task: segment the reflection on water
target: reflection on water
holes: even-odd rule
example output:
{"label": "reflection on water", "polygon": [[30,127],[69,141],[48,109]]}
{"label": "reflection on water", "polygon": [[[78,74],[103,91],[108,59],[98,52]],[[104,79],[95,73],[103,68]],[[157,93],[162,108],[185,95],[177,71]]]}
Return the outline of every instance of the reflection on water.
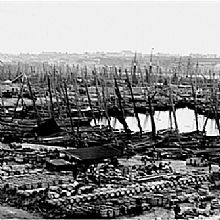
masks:
{"label": "reflection on water", "polygon": [[[186,132],[195,131],[196,129],[195,116],[194,111],[187,108],[183,108],[181,109],[177,109],[176,113],[178,126],[180,132]],[[156,111],[154,117],[156,125],[157,130],[170,128],[171,124],[169,115],[169,111]],[[151,131],[151,121],[149,115],[141,114],[139,114],[139,116],[142,128],[145,131]],[[209,119],[206,126],[206,131],[207,135],[219,135],[219,133],[214,119]],[[129,127],[132,131],[139,131],[138,125],[137,121],[135,117],[128,117],[127,116],[126,121]],[[123,129],[122,125],[117,119],[112,117],[111,120],[111,124],[113,128],[119,129]],[[201,131],[203,128],[204,122],[205,124],[206,117],[202,115],[199,115],[198,122],[199,120],[199,130]],[[107,125],[107,120],[104,118],[99,121],[98,122],[99,125]],[[172,116],[172,126],[175,127],[174,120]],[[90,125],[94,125],[94,121],[92,121]]]}

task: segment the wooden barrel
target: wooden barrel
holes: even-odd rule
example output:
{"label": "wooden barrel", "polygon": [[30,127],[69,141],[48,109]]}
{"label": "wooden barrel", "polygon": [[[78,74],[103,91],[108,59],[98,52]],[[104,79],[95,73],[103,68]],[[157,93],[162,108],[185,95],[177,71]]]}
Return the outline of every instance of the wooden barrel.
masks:
{"label": "wooden barrel", "polygon": [[114,217],[116,217],[120,216],[120,210],[119,206],[115,206],[114,208],[113,206]]}
{"label": "wooden barrel", "polygon": [[95,205],[94,208],[96,214],[100,214],[100,205]]}
{"label": "wooden barrel", "polygon": [[101,208],[100,213],[101,218],[107,218],[108,216],[108,209],[102,209]]}
{"label": "wooden barrel", "polygon": [[130,201],[131,206],[132,205],[136,205],[136,199],[135,198],[131,198]]}
{"label": "wooden barrel", "polygon": [[131,214],[135,214],[134,211],[136,207],[136,206],[132,204],[128,206],[128,213]]}
{"label": "wooden barrel", "polygon": [[130,192],[132,195],[136,194],[135,189],[133,187],[130,191]]}
{"label": "wooden barrel", "polygon": [[125,199],[124,201],[124,205],[127,206],[131,205],[130,204],[130,200],[129,199]]}
{"label": "wooden barrel", "polygon": [[109,218],[113,218],[114,217],[114,213],[113,208],[108,208],[107,211],[107,217]]}
{"label": "wooden barrel", "polygon": [[28,184],[25,184],[25,188],[28,190],[29,190],[33,187],[32,186],[30,183],[26,183]]}
{"label": "wooden barrel", "polygon": [[136,187],[135,190],[136,193],[140,193],[141,192],[141,188],[140,187]]}
{"label": "wooden barrel", "polygon": [[121,195],[121,191],[117,190],[116,192],[116,196],[119,197]]}
{"label": "wooden barrel", "polygon": [[153,197],[151,197],[150,202],[151,205],[153,206],[157,206],[158,204],[158,199]]}
{"label": "wooden barrel", "polygon": [[109,193],[105,193],[104,196],[105,200],[106,199],[110,198],[110,194]]}
{"label": "wooden barrel", "polygon": [[126,205],[122,205],[121,207],[120,205],[120,215],[127,215],[128,213],[128,209]]}

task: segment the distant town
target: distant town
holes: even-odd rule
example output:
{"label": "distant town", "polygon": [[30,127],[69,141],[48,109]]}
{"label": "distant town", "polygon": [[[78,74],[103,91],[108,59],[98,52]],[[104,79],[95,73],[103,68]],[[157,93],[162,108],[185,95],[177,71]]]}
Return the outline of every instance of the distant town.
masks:
{"label": "distant town", "polygon": [[[131,60],[134,57],[135,53],[140,63],[149,63],[150,58],[151,54],[145,54],[129,50],[124,50],[120,52],[95,52],[73,53],[49,52],[44,52],[37,54],[26,53],[14,54],[10,54],[0,53],[0,61],[4,63],[23,62],[29,63],[46,62],[53,64],[55,63],[59,64],[64,63],[69,64],[94,65],[118,65],[125,66],[130,65]],[[183,63],[189,57],[192,59],[201,62],[209,63],[214,65],[220,63],[220,56],[216,54],[202,54],[192,53],[187,56],[186,55],[182,56],[180,54],[176,54],[162,53],[156,52],[152,54],[154,62],[179,62],[180,57]]]}

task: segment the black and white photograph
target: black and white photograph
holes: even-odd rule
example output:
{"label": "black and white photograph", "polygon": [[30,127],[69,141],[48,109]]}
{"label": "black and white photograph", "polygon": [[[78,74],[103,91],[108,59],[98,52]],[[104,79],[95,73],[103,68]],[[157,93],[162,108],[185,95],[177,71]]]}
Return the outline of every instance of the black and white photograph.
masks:
{"label": "black and white photograph", "polygon": [[220,220],[220,106],[218,102],[220,98],[220,1],[160,0],[127,1],[123,0],[53,1],[49,0],[31,1],[0,1],[0,219],[103,219],[134,220]]}

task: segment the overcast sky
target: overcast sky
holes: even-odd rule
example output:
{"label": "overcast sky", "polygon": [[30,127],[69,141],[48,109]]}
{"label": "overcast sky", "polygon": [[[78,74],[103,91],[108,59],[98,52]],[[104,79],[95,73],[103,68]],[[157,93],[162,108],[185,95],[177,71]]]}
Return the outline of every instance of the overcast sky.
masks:
{"label": "overcast sky", "polygon": [[183,2],[165,1],[160,2],[156,1],[128,2],[124,1],[98,2],[93,1],[85,2],[54,2],[50,1],[32,2],[17,2],[0,2],[0,52],[9,53],[18,53],[23,52],[38,53],[44,51],[70,52],[101,51],[112,51],[131,50],[146,53],[150,53],[151,48],[154,47],[155,52],[186,54],[193,53],[216,53],[220,56],[220,2],[210,2],[206,1],[196,2],[187,1]]}

